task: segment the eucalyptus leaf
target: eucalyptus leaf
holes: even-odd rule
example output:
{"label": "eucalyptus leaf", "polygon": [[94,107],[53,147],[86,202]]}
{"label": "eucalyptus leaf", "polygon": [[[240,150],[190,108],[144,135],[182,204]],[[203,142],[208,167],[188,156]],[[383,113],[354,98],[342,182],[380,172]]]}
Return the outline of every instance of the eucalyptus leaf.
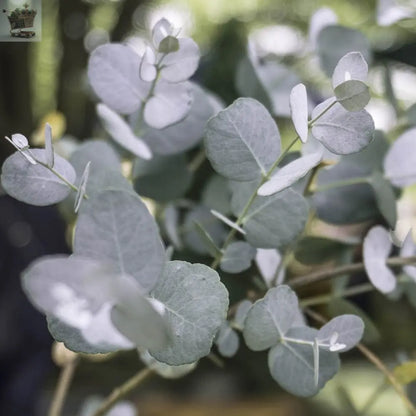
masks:
{"label": "eucalyptus leaf", "polygon": [[143,81],[140,77],[140,57],[130,47],[120,44],[115,43],[111,44],[105,44],[96,48],[91,54],[88,66],[88,77],[91,85],[94,91],[103,102],[113,110],[122,114],[131,114],[139,109],[142,101],[147,95],[150,89],[150,83]]}
{"label": "eucalyptus leaf", "polygon": [[158,360],[170,365],[179,365],[192,363],[209,354],[215,335],[225,320],[228,307],[228,292],[220,280],[217,272],[207,266],[200,264],[192,264],[181,261],[171,261],[166,264],[162,275],[152,293],[153,297],[163,303],[166,311],[164,316],[172,329],[173,341],[167,348],[155,350],[149,350],[150,354]]}
{"label": "eucalyptus leaf", "polygon": [[162,129],[174,124],[184,119],[190,111],[192,105],[193,99],[192,87],[190,83],[186,82],[176,83],[169,83],[160,79],[155,86],[153,94],[148,100],[145,106],[143,115],[146,123],[150,126],[157,129]]}
{"label": "eucalyptus leaf", "polygon": [[298,314],[298,300],[294,291],[287,286],[283,285],[269,289],[264,297],[253,304],[247,315],[245,320],[243,333],[246,344],[252,351],[259,351],[267,349],[277,344],[285,335],[293,325]]}
{"label": "eucalyptus leaf", "polygon": [[164,38],[163,38],[159,45],[158,51],[161,53],[165,54],[169,54],[169,53],[178,51],[180,46],[179,47],[179,42],[177,38],[170,35]]}
{"label": "eucalyptus leaf", "polygon": [[255,179],[268,171],[280,153],[280,136],[277,126],[264,106],[255,100],[248,98],[240,98],[224,110],[220,112],[208,122],[206,130],[205,141],[207,156],[216,171],[227,178],[240,181],[247,181]]}
{"label": "eucalyptus leaf", "polygon": [[[133,403],[123,400],[116,403],[109,411],[105,413],[105,416],[136,416],[138,415],[136,407]],[[102,397],[92,396],[87,398],[80,411],[79,416],[93,416],[95,412],[99,409],[103,402]]]}
{"label": "eucalyptus leaf", "polygon": [[[338,154],[347,154],[359,152],[367,146],[373,140],[374,134],[374,122],[370,114],[364,110],[354,112],[350,112],[344,109],[339,103],[336,103],[313,124],[312,131],[313,136],[332,152]],[[315,108],[312,113],[312,120],[323,112],[329,105],[333,103],[334,98],[329,98]]]}
{"label": "eucalyptus leaf", "polygon": [[408,361],[396,366],[393,370],[393,372],[394,376],[399,383],[405,385],[414,382],[416,379],[416,361]]}
{"label": "eucalyptus leaf", "polygon": [[252,302],[249,300],[245,299],[239,303],[236,309],[233,322],[233,326],[238,328],[242,331],[244,327],[244,323],[248,313],[252,306]]}
{"label": "eucalyptus leaf", "polygon": [[397,215],[396,200],[396,196],[392,187],[389,181],[384,178],[383,174],[375,170],[369,182],[373,188],[379,210],[391,228],[393,229],[396,227]]}
{"label": "eucalyptus leaf", "polygon": [[75,256],[71,257],[54,255],[40,258],[30,265],[24,272],[22,276],[23,289],[31,301],[39,310],[60,320],[67,325],[74,327],[81,331],[82,338],[86,340],[88,344],[98,344],[100,349],[103,343],[106,347],[115,346],[119,348],[132,348],[133,344],[121,335],[112,325],[110,319],[105,319],[106,312],[108,312],[117,297],[115,289],[117,288],[117,276],[112,269],[103,264],[90,259]]}
{"label": "eucalyptus leaf", "polygon": [[398,3],[396,0],[378,0],[376,13],[377,19],[377,24],[381,26],[389,26],[404,19],[410,18],[414,17],[415,13],[414,9],[410,8]]}
{"label": "eucalyptus leaf", "polygon": [[336,14],[331,8],[327,7],[322,7],[314,12],[310,19],[308,35],[310,47],[314,50],[317,46],[317,39],[320,31],[327,26],[334,25],[338,23],[338,19]]}
{"label": "eucalyptus leaf", "polygon": [[183,154],[168,156],[158,156],[154,157],[149,161],[138,159],[135,161],[133,173],[135,178],[134,183],[135,190],[142,196],[151,198],[163,202],[169,201],[180,197],[185,194],[191,184],[192,176],[188,168],[186,156]]}
{"label": "eucalyptus leaf", "polygon": [[[268,287],[271,287],[276,273],[277,269],[281,263],[282,257],[278,250],[274,249],[257,249],[255,260],[258,268],[262,276]],[[284,274],[284,269],[283,267],[279,275],[278,280],[282,279]]]}
{"label": "eucalyptus leaf", "polygon": [[[68,196],[71,190],[62,180],[44,166],[30,163],[20,152],[16,152],[7,158],[2,167],[1,182],[3,189],[11,196],[20,201],[39,206],[51,205],[61,201]],[[76,176],[74,169],[70,163],[58,155],[55,155],[54,169],[69,182],[74,183]],[[35,158],[46,165],[47,163],[47,155],[45,149],[32,149],[31,154]]]}
{"label": "eucalyptus leaf", "polygon": [[256,254],[256,250],[246,242],[239,241],[230,244],[226,249],[222,257],[220,266],[222,270],[228,273],[239,273],[247,269],[251,266],[251,262]]}
{"label": "eucalyptus leaf", "polygon": [[349,52],[340,59],[337,64],[334,70],[332,77],[332,85],[334,89],[344,82],[351,80],[356,80],[365,83],[367,82],[368,70],[368,65],[362,54],[359,52]]}
{"label": "eucalyptus leaf", "polygon": [[106,190],[96,194],[83,203],[76,226],[74,238],[74,253],[109,262],[121,273],[127,273],[134,277],[145,290],[150,290],[155,284],[160,275],[164,260],[164,249],[158,231],[157,225],[145,206],[138,196],[132,192],[121,190]]}
{"label": "eucalyptus leaf", "polygon": [[[117,351],[124,347],[128,349],[134,348],[134,344],[126,340],[121,345],[116,343],[115,336],[107,338],[102,342],[98,343],[99,342],[92,343],[87,341],[84,337],[81,330],[73,326],[67,324],[52,316],[47,316],[48,329],[52,336],[56,341],[61,342],[71,351],[89,354],[104,354]],[[111,344],[112,341],[115,344]]]}
{"label": "eucalyptus leaf", "polygon": [[318,152],[298,158],[284,166],[271,176],[272,177],[259,188],[257,194],[261,196],[268,196],[280,192],[289,187],[303,177],[308,174],[310,170],[317,166],[322,161],[322,153]]}
{"label": "eucalyptus leaf", "polygon": [[[175,83],[185,81],[191,77],[198,67],[200,55],[198,45],[190,38],[181,38],[177,39],[173,38],[178,42],[178,49],[175,51],[171,51],[163,58],[162,65],[160,72],[162,78],[170,82]],[[159,50],[166,53],[160,49],[163,46],[167,39],[172,39],[172,37],[168,38],[165,38],[160,45]]]}
{"label": "eucalyptus leaf", "polygon": [[320,31],[317,38],[318,54],[321,67],[328,76],[332,76],[337,64],[343,56],[344,56],[349,52],[360,52],[367,62],[371,61],[370,45],[368,39],[359,31],[339,25],[328,25]]}
{"label": "eucalyptus leaf", "polygon": [[220,175],[214,174],[207,182],[202,192],[202,197],[201,202],[206,206],[212,209],[225,215],[229,214],[231,211],[230,202],[231,204],[231,193],[228,187],[228,183],[226,179]]}
{"label": "eucalyptus leaf", "polygon": [[157,48],[159,48],[160,42],[168,36],[172,36],[174,29],[170,22],[165,18],[162,18],[155,24],[152,30],[152,37],[153,45]]}
{"label": "eucalyptus leaf", "polygon": [[[400,252],[400,257],[407,257],[416,256],[416,245],[413,240],[412,235],[412,230],[409,230],[403,242]],[[416,282],[416,266],[412,265],[407,265],[403,267],[403,271],[414,281]]]}
{"label": "eucalyptus leaf", "polygon": [[[312,345],[287,342],[277,344],[269,351],[268,360],[269,369],[272,376],[280,386],[291,393],[301,397],[309,397],[315,395],[337,372],[339,368],[339,361],[338,354],[320,348],[319,353],[318,384],[315,383],[314,357]],[[306,341],[313,342],[319,332],[313,328],[305,327],[296,327],[291,329],[287,332],[287,336],[302,341]]]}
{"label": "eucalyptus leaf", "polygon": [[396,287],[396,279],[393,273],[386,265],[386,261],[392,249],[392,245],[389,234],[382,226],[375,226],[368,232],[364,240],[363,251],[364,266],[371,283],[380,291],[386,294],[394,291]]}
{"label": "eucalyptus leaf", "polygon": [[148,145],[154,153],[162,155],[167,155],[179,153],[194,147],[202,139],[205,125],[214,112],[207,93],[195,83],[190,82],[192,89],[193,99],[191,107],[188,113],[184,119],[176,123],[161,129],[152,128],[148,126],[143,133],[143,139]]}
{"label": "eucalyptus leaf", "polygon": [[291,91],[289,105],[290,103],[291,116],[295,129],[300,139],[304,143],[306,143],[308,136],[308,101],[306,87],[302,84],[297,84]]}
{"label": "eucalyptus leaf", "polygon": [[227,322],[222,325],[216,337],[215,342],[221,355],[228,358],[233,357],[237,353],[239,346],[239,338],[235,330],[234,331]]}
{"label": "eucalyptus leaf", "polygon": [[[318,217],[327,222],[335,224],[346,224],[357,223],[372,219],[378,216],[379,211],[377,205],[375,194],[371,185],[366,180],[365,182],[347,186],[336,187],[327,190],[314,193],[312,198],[312,202],[317,211]],[[383,159],[388,147],[387,141],[380,132],[376,132],[375,138],[368,147],[359,153],[343,156],[336,165],[328,169],[321,169],[317,176],[317,184],[318,188],[328,186],[336,182],[348,180],[356,178],[370,178],[373,172],[382,170]]]}
{"label": "eucalyptus leaf", "polygon": [[400,187],[408,186],[416,183],[416,128],[411,128],[398,137],[393,143],[388,151],[384,160],[384,170],[386,177],[390,180],[393,185]]}
{"label": "eucalyptus leaf", "polygon": [[259,248],[278,248],[286,246],[294,240],[303,230],[307,220],[309,207],[304,197],[291,189],[287,189],[271,196],[263,197],[259,196],[255,199],[243,221],[243,228],[246,232],[246,240],[253,246]]}
{"label": "eucalyptus leaf", "polygon": [[355,112],[360,111],[367,105],[370,100],[370,96],[369,87],[363,82],[359,80],[347,80],[340,84],[335,87],[334,91],[338,102],[348,111]]}
{"label": "eucalyptus leaf", "polygon": [[328,342],[336,333],[336,338],[335,342],[344,346],[336,351],[343,352],[348,351],[357,345],[360,341],[364,332],[364,322],[357,315],[345,314],[334,318],[319,329],[317,337],[320,342]]}
{"label": "eucalyptus leaf", "polygon": [[121,146],[135,155],[144,159],[150,159],[152,156],[152,152],[148,146],[141,138],[137,137],[124,119],[104,104],[97,104],[97,113],[101,120],[106,130],[114,140]]}

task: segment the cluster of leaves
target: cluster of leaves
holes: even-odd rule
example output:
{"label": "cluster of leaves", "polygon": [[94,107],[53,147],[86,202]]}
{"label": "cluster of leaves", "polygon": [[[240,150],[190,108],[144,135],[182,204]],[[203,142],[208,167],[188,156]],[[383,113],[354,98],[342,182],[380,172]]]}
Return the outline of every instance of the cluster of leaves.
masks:
{"label": "cluster of leaves", "polygon": [[[339,369],[339,353],[353,348],[363,336],[364,326],[361,317],[348,313],[335,317],[318,330],[309,326],[303,316],[296,293],[284,283],[287,253],[293,252],[298,260],[307,264],[315,261],[313,254],[335,247],[338,261],[345,261],[359,241],[334,241],[305,234],[305,228],[312,211],[322,220],[339,225],[377,219],[381,214],[390,228],[395,226],[397,189],[416,182],[416,129],[406,130],[390,148],[380,131],[376,133],[371,115],[364,108],[371,99],[367,78],[371,55],[367,41],[361,33],[338,25],[319,12],[311,21],[311,43],[319,56],[321,67],[331,78],[333,95],[314,107],[305,86],[281,64],[259,60],[251,48],[236,77],[244,95],[259,98],[240,98],[225,109],[215,96],[189,80],[198,66],[199,49],[191,39],[178,37],[178,31],[164,18],[154,26],[142,56],[124,44],[105,44],[92,52],[88,68],[89,83],[100,100],[96,110],[105,130],[123,152],[133,156],[130,182],[121,174],[120,153],[105,141],[88,139],[66,160],[54,152],[50,125],[45,128],[45,149],[31,149],[25,136],[16,133],[9,140],[17,151],[3,163],[1,179],[3,188],[11,196],[28,204],[45,205],[60,203],[62,210],[77,212],[72,256],[48,256],[35,261],[22,275],[24,291],[36,307],[46,314],[52,335],[72,350],[91,354],[137,348],[144,363],[164,377],[178,377],[194,369],[198,360],[210,353],[214,341],[220,353],[229,358],[238,351],[240,331],[248,347],[254,351],[269,350],[268,364],[272,377],[285,389],[304,398],[316,394]],[[389,233],[379,225],[371,229],[364,242],[364,264],[372,284],[385,294],[396,288],[396,279],[386,263],[391,250]],[[228,293],[216,269],[232,275],[251,269],[254,260],[264,281],[255,304],[246,298],[230,309]],[[206,183],[200,204],[181,198],[189,187],[193,177],[184,152],[199,145],[203,136],[203,151],[216,172]],[[184,246],[200,254],[214,257],[211,266],[170,260],[173,249],[180,253]],[[290,117],[297,135],[287,148],[282,151],[280,133],[272,115]],[[149,197],[160,203],[163,241],[156,220],[149,212],[141,197]],[[416,246],[409,235],[401,248],[401,257],[415,256]],[[407,265],[403,271],[416,280],[415,266]],[[302,153],[289,151],[298,140],[302,143]],[[287,96],[287,106],[278,101]]]}

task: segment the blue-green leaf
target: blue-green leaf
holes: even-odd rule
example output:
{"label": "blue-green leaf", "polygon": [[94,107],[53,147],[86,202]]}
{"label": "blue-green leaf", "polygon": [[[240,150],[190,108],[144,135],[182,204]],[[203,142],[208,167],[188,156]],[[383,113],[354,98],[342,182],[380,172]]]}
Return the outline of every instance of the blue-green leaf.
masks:
{"label": "blue-green leaf", "polygon": [[227,178],[240,181],[247,181],[255,179],[268,171],[280,153],[280,136],[276,124],[264,106],[255,100],[247,98],[242,98],[235,101],[231,106],[220,112],[208,122],[206,131],[205,142],[208,158],[216,171]]}

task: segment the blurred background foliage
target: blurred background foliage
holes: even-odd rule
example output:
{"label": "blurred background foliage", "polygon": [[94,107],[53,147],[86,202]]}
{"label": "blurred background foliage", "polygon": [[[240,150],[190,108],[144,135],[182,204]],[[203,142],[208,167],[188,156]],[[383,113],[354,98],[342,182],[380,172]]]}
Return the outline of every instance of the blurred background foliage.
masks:
{"label": "blurred background foliage", "polygon": [[[388,61],[394,63],[392,81],[399,108],[395,112],[382,106],[373,109],[377,127],[400,131],[400,116],[416,99],[416,19],[408,19],[386,28],[376,25],[376,1],[350,0],[168,0],[42,0],[42,41],[38,43],[0,43],[0,136],[20,132],[31,138],[33,144],[42,144],[42,127],[47,120],[51,123],[57,140],[64,137],[80,140],[101,135],[95,114],[95,100],[87,81],[86,70],[89,53],[97,46],[108,41],[128,41],[135,45],[135,36],[141,34],[163,15],[199,44],[202,54],[200,68],[194,78],[229,104],[239,96],[235,81],[238,64],[245,55],[248,35],[261,49],[264,56],[273,55],[288,63],[310,82],[326,87],[325,77],[311,69],[294,56],[306,45],[310,17],[319,7],[330,7],[338,16],[340,24],[362,31],[369,38],[378,66]],[[354,353],[350,353],[351,361],[316,399],[301,401],[279,391],[268,375],[265,354],[255,354],[244,348],[234,359],[226,362],[224,370],[208,360],[203,360],[196,372],[180,381],[152,380],[134,397],[143,415],[210,415],[216,412],[232,415],[365,415],[358,411],[384,383],[383,376]],[[376,349],[389,352],[388,358],[395,362],[404,351],[413,358],[416,342],[414,332],[415,310],[407,303],[390,303],[378,294],[354,298],[376,322],[381,338],[374,329],[373,340],[385,340],[376,342]],[[99,364],[86,361],[80,366],[68,404],[68,415],[89,394],[105,394],[128,377],[140,366],[134,354],[124,352],[111,361]],[[378,398],[367,415],[405,415],[404,406],[392,390],[386,389]],[[408,189],[399,204],[399,217],[415,222],[414,190]],[[53,375],[37,408],[44,412],[56,379]],[[4,141],[0,141],[0,158],[4,159],[13,149]],[[251,403],[249,393],[268,396]],[[278,122],[284,139],[287,121]],[[385,91],[385,84],[373,92],[381,97]],[[323,288],[317,284],[317,292]]]}

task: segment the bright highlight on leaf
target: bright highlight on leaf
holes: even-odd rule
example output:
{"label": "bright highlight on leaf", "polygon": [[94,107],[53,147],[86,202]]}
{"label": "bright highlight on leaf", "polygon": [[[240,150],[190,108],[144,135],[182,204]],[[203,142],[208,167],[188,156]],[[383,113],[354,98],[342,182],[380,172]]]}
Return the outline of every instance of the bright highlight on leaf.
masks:
{"label": "bright highlight on leaf", "polygon": [[386,260],[391,252],[392,246],[389,234],[382,226],[375,226],[369,231],[364,240],[363,255],[365,269],[370,280],[377,289],[383,293],[390,293],[396,288],[396,279],[390,268],[387,267]]}

